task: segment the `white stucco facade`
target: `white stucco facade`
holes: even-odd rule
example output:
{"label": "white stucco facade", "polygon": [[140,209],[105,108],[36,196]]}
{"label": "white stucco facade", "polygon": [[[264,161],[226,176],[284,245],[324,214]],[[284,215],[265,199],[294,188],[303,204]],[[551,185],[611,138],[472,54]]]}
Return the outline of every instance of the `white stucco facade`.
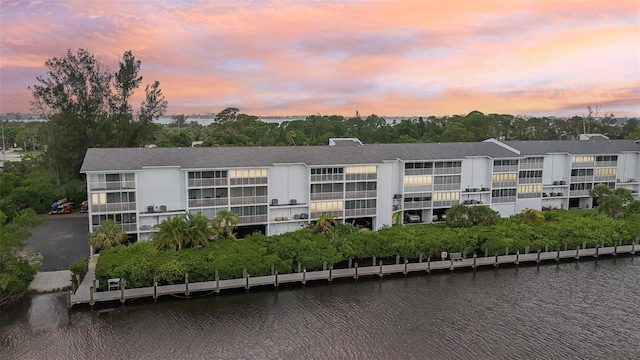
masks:
{"label": "white stucco facade", "polygon": [[[521,143],[503,143],[492,140],[478,144],[479,153],[470,152],[470,144],[428,144],[396,145],[318,147],[300,150],[299,159],[278,148],[252,149],[243,148],[240,160],[227,160],[236,153],[233,148],[163,149],[147,149],[138,152],[126,149],[90,149],[83,166],[89,197],[90,232],[107,218],[116,221],[136,240],[149,240],[157,230],[155,226],[170,216],[199,212],[213,218],[218,211],[229,210],[239,215],[239,227],[272,235],[297,230],[325,214],[374,230],[395,224],[431,223],[444,220],[446,211],[454,205],[489,206],[505,218],[527,209],[558,208],[587,208],[594,205],[588,191],[597,183],[626,188],[637,196],[640,189],[640,145],[632,142],[611,143],[625,151],[611,151],[603,141],[593,143],[602,151],[598,152],[584,142],[555,142],[551,144]],[[107,157],[110,150],[114,158],[122,156],[123,161],[96,161]],[[224,153],[220,160],[212,159],[206,151]]]}

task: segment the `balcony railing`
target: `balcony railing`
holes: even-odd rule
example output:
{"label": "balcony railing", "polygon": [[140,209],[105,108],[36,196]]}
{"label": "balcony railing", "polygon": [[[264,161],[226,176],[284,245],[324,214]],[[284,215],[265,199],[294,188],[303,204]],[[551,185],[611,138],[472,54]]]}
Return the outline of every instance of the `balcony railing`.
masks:
{"label": "balcony railing", "polygon": [[404,175],[407,176],[426,175],[432,175],[433,173],[433,168],[424,168],[422,169],[405,169],[404,171]]}
{"label": "balcony railing", "polygon": [[594,166],[594,162],[573,162],[571,167],[574,168],[593,168]]}
{"label": "balcony railing", "polygon": [[588,197],[590,191],[588,190],[570,190],[569,195],[572,197]]}
{"label": "balcony railing", "polygon": [[342,193],[344,192],[332,192],[328,193],[311,193],[310,196],[310,200],[313,201],[322,200],[343,199],[344,194]]}
{"label": "balcony railing", "polygon": [[345,180],[349,181],[350,180],[376,180],[377,178],[377,173],[368,173],[364,174],[345,174]]}
{"label": "balcony railing", "polygon": [[516,187],[516,181],[508,181],[506,182],[493,182],[492,185],[493,188],[511,188]]}
{"label": "balcony railing", "polygon": [[[583,182],[592,182],[594,177],[592,176],[594,175],[588,175],[584,176],[571,176],[571,179],[570,179],[572,183]],[[614,177],[615,179],[615,176]]]}
{"label": "balcony railing", "polygon": [[108,212],[125,211],[136,211],[136,202],[131,202],[129,203],[122,203],[100,204],[91,204],[91,212],[94,213]]}
{"label": "balcony railing", "polygon": [[[123,231],[128,232],[136,232],[137,230],[137,223],[121,223],[117,225],[119,225]],[[93,225],[93,231],[94,231],[100,227],[100,225]]]}
{"label": "balcony railing", "polygon": [[252,216],[238,216],[238,224],[247,224],[262,223],[266,223],[267,221],[268,216],[266,215],[254,215]]}
{"label": "balcony railing", "polygon": [[345,210],[345,216],[360,216],[375,215],[376,213],[376,209],[374,208],[364,208],[362,209],[349,209]]}
{"label": "balcony railing", "polygon": [[326,211],[312,212],[311,211],[310,216],[312,219],[316,219],[321,217],[324,215],[328,215],[336,217],[343,217],[343,212],[342,210],[339,210],[335,211]]}
{"label": "balcony railing", "polygon": [[461,167],[449,167],[445,168],[434,168],[434,174],[460,174],[461,172]]}
{"label": "balcony railing", "polygon": [[442,207],[453,206],[459,204],[460,204],[460,200],[447,200],[443,201],[433,201],[433,206],[434,208],[438,207]]}
{"label": "balcony railing", "polygon": [[595,166],[598,167],[617,167],[617,161],[596,161]]}
{"label": "balcony railing", "polygon": [[110,190],[131,189],[135,189],[135,181],[111,181],[107,182],[89,182],[89,191],[96,190]]}
{"label": "balcony railing", "polygon": [[254,204],[266,204],[268,201],[268,196],[264,195],[265,196],[260,196],[238,197],[231,197],[230,200],[230,204],[233,205]]}
{"label": "balcony railing", "polygon": [[224,197],[226,198],[216,198],[194,199],[189,199],[189,207],[197,207],[218,206],[223,206],[228,205],[228,198]]}
{"label": "balcony railing", "polygon": [[541,163],[529,163],[521,162],[520,164],[520,168],[521,170],[528,169],[543,169],[543,164]]}
{"label": "balcony railing", "polygon": [[603,176],[594,176],[594,181],[599,182],[612,182],[616,180],[616,175],[605,175]]}
{"label": "balcony railing", "polygon": [[493,166],[493,172],[496,173],[511,172],[515,172],[519,170],[519,169],[518,165],[508,165],[506,166]]}
{"label": "balcony railing", "polygon": [[345,194],[345,198],[349,199],[358,198],[374,198],[378,195],[376,190],[366,190],[364,191],[346,191]]}
{"label": "balcony railing", "polygon": [[207,178],[205,179],[188,179],[188,186],[191,187],[214,186],[225,186],[229,183],[227,178]]}
{"label": "balcony railing", "polygon": [[232,185],[246,185],[263,184],[267,184],[269,178],[265,177],[260,177],[258,178],[235,178],[229,179],[229,184]]}
{"label": "balcony railing", "polygon": [[404,204],[404,208],[407,209],[411,209],[428,208],[432,206],[432,202],[430,201],[419,201],[415,202],[405,202]]}
{"label": "balcony railing", "polygon": [[435,184],[433,185],[433,189],[434,191],[443,190],[460,190],[460,183],[454,183],[450,184]]}
{"label": "balcony railing", "polygon": [[324,174],[322,175],[311,175],[310,180],[312,182],[318,182],[337,181],[343,181],[344,179],[344,174]]}
{"label": "balcony railing", "polygon": [[515,202],[516,200],[516,196],[510,196],[506,197],[496,197],[492,198],[491,202],[495,204],[498,203],[508,203]]}
{"label": "balcony railing", "polygon": [[521,178],[518,180],[519,184],[541,184],[542,182],[542,178],[540,177],[536,177],[532,178]]}

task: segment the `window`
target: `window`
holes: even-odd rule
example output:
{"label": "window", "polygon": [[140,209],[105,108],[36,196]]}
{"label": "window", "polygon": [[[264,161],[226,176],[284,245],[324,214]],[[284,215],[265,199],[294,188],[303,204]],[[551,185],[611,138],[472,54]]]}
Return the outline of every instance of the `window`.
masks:
{"label": "window", "polygon": [[598,176],[615,176],[616,174],[616,168],[596,168],[595,171],[595,175]]}
{"label": "window", "polygon": [[433,168],[433,162],[412,162],[408,163],[405,163],[405,169],[429,169]]}
{"label": "window", "polygon": [[592,169],[572,169],[571,172],[571,176],[593,176],[594,172],[594,170]]}
{"label": "window", "polygon": [[436,201],[455,201],[460,199],[460,193],[458,192],[435,192],[437,193],[433,193],[433,200]]}
{"label": "window", "polygon": [[517,189],[518,193],[540,193],[542,190],[542,186],[539,184],[535,185],[519,185]]}
{"label": "window", "polygon": [[345,174],[372,174],[377,173],[377,168],[374,164],[370,166],[349,166],[345,168]]}
{"label": "window", "polygon": [[107,202],[107,200],[106,193],[102,192],[100,193],[92,193],[91,196],[91,203],[94,204],[106,204]]}
{"label": "window", "polygon": [[369,199],[365,200],[350,200],[345,202],[345,209],[349,210],[356,209],[367,209],[376,208],[376,200],[374,199]]}
{"label": "window", "polygon": [[598,156],[596,157],[596,161],[601,162],[613,162],[617,161],[618,156],[616,155],[611,155],[609,156]]}
{"label": "window", "polygon": [[594,160],[594,156],[572,156],[572,162],[575,163],[592,163]]}
{"label": "window", "polygon": [[404,185],[406,186],[421,185],[431,185],[433,177],[429,175],[418,175],[416,176],[405,176],[404,179]]}
{"label": "window", "polygon": [[312,168],[311,170],[311,174],[314,175],[318,175],[337,174],[343,174],[344,172],[344,168]]}
{"label": "window", "polygon": [[341,183],[326,183],[324,184],[311,184],[311,193],[333,193],[331,192],[339,193],[343,192],[343,184]]}
{"label": "window", "polygon": [[515,173],[500,173],[496,174],[493,174],[492,178],[493,182],[515,182],[517,179],[517,174]]}
{"label": "window", "polygon": [[434,184],[438,185],[445,184],[459,184],[461,179],[461,175],[454,175],[452,176],[436,176],[434,179]]}
{"label": "window", "polygon": [[516,159],[510,159],[508,160],[494,160],[494,166],[498,167],[501,166],[517,166],[518,164],[518,160]]}
{"label": "window", "polygon": [[239,169],[235,170],[229,170],[229,177],[233,179],[236,178],[252,178],[267,177],[267,169]]}
{"label": "window", "polygon": [[541,178],[542,176],[542,170],[530,170],[528,171],[520,171],[519,173],[519,177],[520,179],[531,178]]}
{"label": "window", "polygon": [[373,190],[377,190],[377,182],[354,182],[350,183],[346,183],[346,191],[362,191]]}
{"label": "window", "polygon": [[514,188],[510,189],[496,189],[492,190],[492,196],[493,198],[502,197],[512,197],[516,196],[516,190],[517,189]]}
{"label": "window", "polygon": [[343,202],[341,201],[326,201],[322,202],[312,202],[310,205],[310,211],[313,212],[334,211],[338,211],[343,209]]}

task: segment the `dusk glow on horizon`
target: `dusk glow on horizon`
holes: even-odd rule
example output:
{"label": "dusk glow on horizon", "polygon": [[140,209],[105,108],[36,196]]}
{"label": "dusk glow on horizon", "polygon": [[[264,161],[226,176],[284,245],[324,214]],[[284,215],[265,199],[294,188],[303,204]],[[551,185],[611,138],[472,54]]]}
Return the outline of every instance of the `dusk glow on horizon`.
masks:
{"label": "dusk glow on horizon", "polygon": [[36,76],[46,76],[45,60],[66,55],[67,50],[87,49],[114,72],[123,53],[129,49],[142,64],[143,82],[134,97],[134,104],[141,104],[145,86],[157,79],[168,102],[168,114],[213,114],[232,106],[247,114],[269,116],[320,114],[402,116],[466,114],[471,111],[542,116],[584,116],[588,106],[619,116],[640,116],[640,1],[582,1],[576,0],[418,1],[184,1],[164,0],[22,1],[0,0],[0,113],[15,112],[29,113],[31,97],[28,87],[37,83]]}

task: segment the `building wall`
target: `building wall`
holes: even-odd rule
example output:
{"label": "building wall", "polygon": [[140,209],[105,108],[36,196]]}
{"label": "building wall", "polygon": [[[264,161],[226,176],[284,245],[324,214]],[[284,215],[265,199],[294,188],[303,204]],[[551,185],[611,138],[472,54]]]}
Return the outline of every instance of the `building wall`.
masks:
{"label": "building wall", "polygon": [[[539,209],[543,207],[568,208],[570,198],[569,189],[571,182],[572,156],[567,154],[552,154],[544,156],[542,168],[542,193],[531,197],[508,196],[504,203],[498,203],[498,199],[492,198],[492,189],[513,188],[521,184],[541,185],[537,175],[535,181],[518,177],[518,185],[495,185],[493,175],[503,172],[513,173],[518,171],[494,166],[494,159],[486,157],[472,157],[461,160],[460,183],[448,189],[436,190],[435,178],[449,174],[432,172],[433,184],[426,185],[423,194],[405,193],[405,162],[398,160],[362,166],[376,165],[377,169],[376,180],[347,180],[346,173],[341,180],[329,181],[342,184],[345,191],[329,201],[343,202],[362,198],[344,198],[348,183],[357,181],[376,182],[375,213],[361,216],[341,216],[341,218],[373,218],[372,226],[375,231],[385,225],[392,225],[395,214],[399,214],[401,220],[406,212],[419,215],[421,223],[428,223],[441,218],[442,211],[458,203],[467,203],[471,205],[488,204],[503,217],[514,215],[526,209]],[[135,208],[128,209],[137,216],[137,230],[130,229],[134,224],[128,224],[128,232],[137,234],[140,240],[149,239],[153,233],[153,226],[169,216],[178,215],[188,209],[187,171],[174,167],[146,168],[128,173],[135,173]],[[268,168],[268,202],[266,224],[266,235],[279,234],[296,230],[314,220],[309,218],[311,197],[310,166],[302,164],[288,164],[266,165],[263,168]],[[637,199],[640,189],[640,155],[636,153],[618,154],[616,173],[616,187],[624,187],[634,191]],[[459,201],[441,202],[436,206],[436,193],[459,192]],[[591,206],[591,198],[584,194],[578,196],[578,207],[583,208]],[[413,207],[408,207],[402,195],[425,196],[424,200],[414,200]],[[235,205],[229,204],[218,206],[211,206],[209,210],[229,209]],[[439,159],[418,159],[413,161],[438,163]],[[158,213],[161,206],[166,206],[166,213]],[[220,185],[230,189],[241,185]],[[362,199],[371,199],[373,195],[367,193]],[[528,169],[520,161],[520,171]],[[335,167],[346,169],[346,165],[335,165]],[[427,195],[433,196],[433,201],[426,199]],[[153,212],[149,213],[148,206],[153,206]],[[340,212],[346,214],[346,205]],[[521,157],[514,153],[513,160]],[[277,198],[277,205],[271,202]],[[264,221],[263,216],[256,221]]]}
{"label": "building wall", "polygon": [[177,168],[154,168],[152,169],[145,169],[137,173],[136,182],[137,180],[137,206],[139,212],[146,212],[148,206],[160,207],[166,205],[167,211],[184,210],[187,208],[186,203],[186,184],[185,173]]}

